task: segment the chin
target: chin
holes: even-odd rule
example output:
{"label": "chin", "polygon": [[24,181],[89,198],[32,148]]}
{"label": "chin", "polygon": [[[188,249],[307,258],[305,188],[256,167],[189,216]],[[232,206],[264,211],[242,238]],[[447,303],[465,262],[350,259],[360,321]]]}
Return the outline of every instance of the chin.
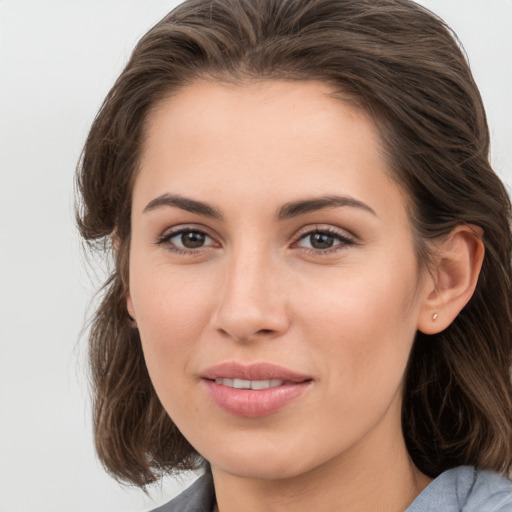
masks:
{"label": "chin", "polygon": [[308,454],[304,447],[294,446],[273,446],[269,443],[263,446],[255,443],[252,448],[248,447],[233,446],[214,453],[209,453],[210,458],[206,457],[213,468],[236,477],[241,478],[260,480],[281,480],[297,477],[310,471],[322,463],[317,454]]}
{"label": "chin", "polygon": [[272,481],[283,480],[296,477],[304,473],[304,469],[294,463],[294,461],[286,460],[281,461],[273,459],[264,459],[260,456],[258,460],[240,461],[222,461],[218,465],[211,463],[212,467],[220,470],[235,477],[254,480],[263,480]]}

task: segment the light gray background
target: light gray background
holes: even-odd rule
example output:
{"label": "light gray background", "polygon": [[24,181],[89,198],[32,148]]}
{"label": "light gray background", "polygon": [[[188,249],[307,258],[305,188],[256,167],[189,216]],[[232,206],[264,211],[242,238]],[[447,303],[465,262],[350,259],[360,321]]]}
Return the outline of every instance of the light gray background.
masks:
{"label": "light gray background", "polygon": [[[170,479],[152,491],[150,499],[140,491],[122,488],[104,473],[93,452],[86,373],[84,368],[85,340],[80,338],[85,312],[102,272],[92,276],[85,268],[73,222],[73,172],[89,126],[101,102],[139,37],[178,2],[167,0],[0,0],[0,512],[57,512],[144,511],[176,494],[180,486]],[[425,0],[421,2],[445,18],[457,32],[465,46],[486,105],[493,139],[492,158],[496,169],[508,183],[512,183],[512,0]]]}

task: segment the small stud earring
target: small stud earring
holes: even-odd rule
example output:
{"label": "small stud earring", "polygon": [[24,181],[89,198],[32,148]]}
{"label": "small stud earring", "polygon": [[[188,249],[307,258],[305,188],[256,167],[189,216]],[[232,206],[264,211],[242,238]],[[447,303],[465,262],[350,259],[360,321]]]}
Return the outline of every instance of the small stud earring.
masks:
{"label": "small stud earring", "polygon": [[437,312],[432,315],[432,320],[434,321],[438,318],[438,314]]}

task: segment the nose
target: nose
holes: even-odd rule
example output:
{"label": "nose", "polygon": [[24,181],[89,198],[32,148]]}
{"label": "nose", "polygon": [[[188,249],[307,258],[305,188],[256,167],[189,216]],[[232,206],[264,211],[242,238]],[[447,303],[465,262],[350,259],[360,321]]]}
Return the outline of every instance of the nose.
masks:
{"label": "nose", "polygon": [[226,272],[223,278],[223,283],[219,291],[217,305],[212,318],[215,329],[224,336],[240,342],[247,342],[262,339],[272,339],[282,335],[289,329],[290,321],[286,298],[285,288],[282,284],[283,274],[278,265],[274,262],[269,254],[248,254],[241,251],[226,262]]}

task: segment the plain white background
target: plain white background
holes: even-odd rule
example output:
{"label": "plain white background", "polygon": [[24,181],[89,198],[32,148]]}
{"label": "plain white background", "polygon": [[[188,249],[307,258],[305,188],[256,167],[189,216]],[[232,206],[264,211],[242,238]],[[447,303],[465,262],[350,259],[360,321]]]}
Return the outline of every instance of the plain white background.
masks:
{"label": "plain white background", "polygon": [[[89,127],[104,97],[139,37],[178,2],[170,0],[0,0],[0,512],[62,512],[145,511],[167,500],[180,489],[171,478],[146,497],[141,491],[123,488],[105,474],[94,455],[91,434],[85,355],[85,340],[81,333],[87,306],[103,274],[87,271],[73,220],[73,172]],[[512,0],[425,0],[421,2],[445,18],[462,40],[486,104],[492,135],[492,159],[497,171],[508,183],[512,183]]]}

